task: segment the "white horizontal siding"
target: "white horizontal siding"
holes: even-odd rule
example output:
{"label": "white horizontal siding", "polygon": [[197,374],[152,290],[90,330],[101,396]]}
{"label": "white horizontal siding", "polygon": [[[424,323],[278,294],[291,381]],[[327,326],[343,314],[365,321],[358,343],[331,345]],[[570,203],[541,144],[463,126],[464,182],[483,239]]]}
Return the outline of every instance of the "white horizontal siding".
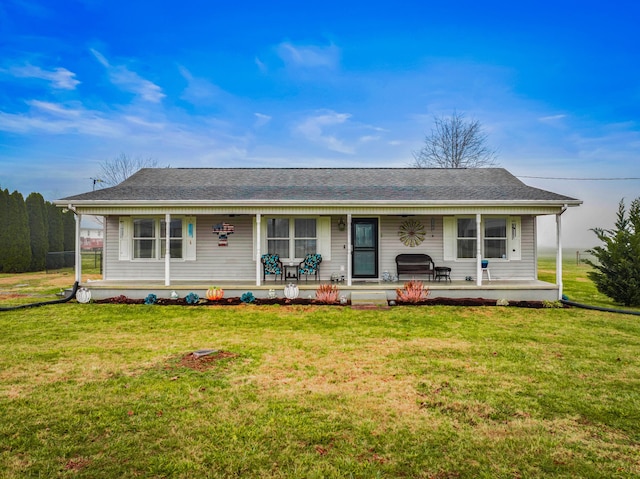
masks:
{"label": "white horizontal siding", "polygon": [[[394,275],[396,274],[396,268],[395,257],[399,254],[407,253],[416,254],[428,254],[438,266],[442,261],[442,218],[438,216],[413,216],[410,218],[399,216],[380,217],[380,274],[387,272]],[[425,227],[425,237],[422,243],[414,247],[406,246],[400,239],[398,232],[402,223],[408,219],[419,222]],[[432,217],[434,230],[431,229],[431,221]],[[405,275],[401,279],[408,279]]]}
{"label": "white horizontal siding", "polygon": [[[228,215],[199,215],[196,224],[196,261],[172,260],[171,265],[171,279],[206,281],[213,284],[217,281],[232,280],[255,280],[256,266],[254,257],[253,216],[243,215],[232,217]],[[379,273],[387,272],[396,275],[395,257],[402,253],[422,253],[430,255],[437,266],[447,266],[452,268],[451,279],[461,279],[476,275],[476,261],[443,261],[443,216],[429,215],[418,215],[410,218],[423,223],[426,233],[424,241],[416,247],[408,247],[401,242],[398,233],[401,223],[408,218],[400,216],[379,216]],[[118,216],[108,216],[105,223],[105,253],[104,280],[142,279],[164,280],[164,261],[118,261]],[[518,261],[491,260],[490,268],[493,279],[535,279],[535,216],[523,216],[521,238],[522,259]],[[332,239],[331,260],[324,260],[321,266],[321,280],[328,281],[333,273],[346,275],[348,254],[347,231],[340,231],[338,227],[339,216],[331,216],[331,235]],[[228,236],[228,246],[218,246],[218,236],[212,233],[213,225],[224,222],[235,225],[235,233]]]}
{"label": "white horizontal siding", "polygon": [[[402,253],[417,253],[428,254],[433,260],[436,266],[444,266],[452,268],[451,278],[461,280],[468,276],[476,277],[476,260],[462,260],[444,261],[443,238],[443,221],[441,216],[412,216],[412,220],[419,221],[425,228],[426,235],[424,240],[420,245],[413,247],[406,246],[401,242],[397,233],[402,222],[407,219],[400,216],[389,216],[380,218],[380,274],[386,271],[394,275],[396,274],[395,256]],[[518,261],[491,260],[490,267],[492,279],[535,279],[535,232],[534,228],[535,216],[523,216],[522,221],[521,243],[522,259]],[[431,218],[434,218],[433,231],[431,227]]]}

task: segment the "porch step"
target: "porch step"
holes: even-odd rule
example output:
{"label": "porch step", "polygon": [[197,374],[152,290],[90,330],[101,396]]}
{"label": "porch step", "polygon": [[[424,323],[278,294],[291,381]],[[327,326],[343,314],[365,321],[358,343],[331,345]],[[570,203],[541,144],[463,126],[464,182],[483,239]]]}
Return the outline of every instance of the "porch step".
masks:
{"label": "porch step", "polygon": [[351,303],[352,307],[365,309],[375,307],[375,308],[388,307],[388,304],[386,292],[382,291],[362,291],[358,292],[354,291],[351,294]]}

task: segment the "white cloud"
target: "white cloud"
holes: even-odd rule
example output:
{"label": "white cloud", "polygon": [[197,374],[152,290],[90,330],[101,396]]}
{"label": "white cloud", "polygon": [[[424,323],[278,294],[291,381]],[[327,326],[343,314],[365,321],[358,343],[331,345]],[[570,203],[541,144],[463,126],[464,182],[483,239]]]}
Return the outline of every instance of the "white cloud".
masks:
{"label": "white cloud", "polygon": [[556,121],[561,120],[567,117],[567,115],[563,114],[556,114],[558,115],[553,115],[541,117],[540,116],[539,121],[544,122],[552,122]]}
{"label": "white cloud", "polygon": [[272,118],[271,116],[257,112],[253,114],[256,118],[256,120],[254,124],[254,127],[258,128],[263,126],[270,122]]}
{"label": "white cloud", "polygon": [[340,59],[340,49],[331,43],[329,46],[324,47],[312,45],[295,45],[289,42],[283,42],[277,46],[277,52],[280,57],[287,65],[305,68],[327,68],[332,69],[338,66]]}
{"label": "white cloud", "polygon": [[362,136],[357,140],[361,143],[366,143],[379,140],[380,138],[379,136],[373,135],[363,135],[365,136]]}
{"label": "white cloud", "polygon": [[166,96],[160,87],[152,82],[141,77],[136,73],[130,70],[126,66],[120,65],[112,66],[103,54],[94,49],[89,49],[95,58],[104,66],[109,74],[110,79],[112,83],[126,91],[133,93],[137,95],[146,101],[154,103],[158,103]]}
{"label": "white cloud", "polygon": [[303,122],[296,126],[295,130],[310,141],[320,144],[333,151],[348,154],[354,154],[354,148],[346,144],[331,133],[327,133],[326,130],[339,125],[343,125],[352,115],[345,113],[339,113],[329,110],[307,118]]}
{"label": "white cloud", "polygon": [[216,103],[225,102],[229,101],[233,99],[232,95],[208,80],[201,78],[195,77],[184,67],[180,66],[179,70],[181,74],[187,81],[188,85],[183,92],[182,98],[194,105],[200,105],[204,104],[209,105]]}
{"label": "white cloud", "polygon": [[13,114],[0,112],[0,130],[22,133],[40,133],[60,135],[67,134],[84,134],[106,138],[120,138],[128,134],[128,129],[121,119],[115,120],[107,118],[100,112],[89,110],[77,105],[66,105],[36,100],[26,102],[32,108],[27,114]]}
{"label": "white cloud", "polygon": [[254,60],[258,68],[262,73],[266,73],[268,69],[265,63],[261,61],[258,57],[254,57],[256,58]]}
{"label": "white cloud", "polygon": [[62,89],[73,90],[81,82],[75,78],[76,74],[64,68],[59,67],[51,71],[45,70],[37,66],[29,65],[19,67],[17,66],[10,68],[9,73],[18,78],[35,78],[45,80],[51,82],[52,86],[57,89]]}

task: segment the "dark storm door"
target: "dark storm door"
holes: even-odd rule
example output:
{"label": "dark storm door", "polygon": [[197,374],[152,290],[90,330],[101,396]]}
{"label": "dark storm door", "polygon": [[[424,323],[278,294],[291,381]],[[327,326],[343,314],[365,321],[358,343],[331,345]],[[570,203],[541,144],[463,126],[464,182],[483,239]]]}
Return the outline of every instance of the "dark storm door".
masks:
{"label": "dark storm door", "polygon": [[353,278],[378,278],[378,218],[352,218],[352,241],[353,245],[352,266]]}

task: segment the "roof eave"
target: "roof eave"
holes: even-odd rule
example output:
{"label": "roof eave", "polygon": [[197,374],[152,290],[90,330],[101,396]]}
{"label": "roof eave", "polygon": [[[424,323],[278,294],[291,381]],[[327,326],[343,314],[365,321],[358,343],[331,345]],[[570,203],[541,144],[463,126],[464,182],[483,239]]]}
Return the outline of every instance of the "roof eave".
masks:
{"label": "roof eave", "polygon": [[60,207],[72,206],[77,207],[107,208],[130,207],[197,207],[226,206],[261,207],[311,206],[320,207],[324,206],[331,207],[339,206],[344,207],[366,207],[375,206],[398,207],[437,207],[450,206],[454,207],[467,206],[509,206],[570,207],[582,205],[583,201],[571,198],[554,200],[433,200],[429,201],[415,200],[320,200],[279,200],[275,201],[255,200],[108,200],[81,200],[73,201],[58,200],[53,203]]}

